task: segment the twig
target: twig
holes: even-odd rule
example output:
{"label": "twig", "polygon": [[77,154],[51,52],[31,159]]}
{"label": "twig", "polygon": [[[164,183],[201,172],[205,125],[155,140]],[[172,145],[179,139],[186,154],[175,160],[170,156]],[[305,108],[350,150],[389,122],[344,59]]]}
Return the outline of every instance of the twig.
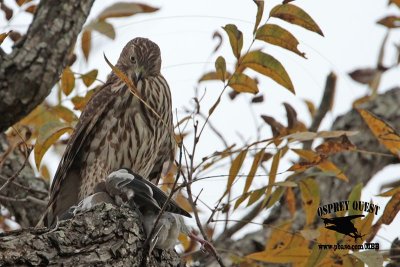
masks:
{"label": "twig", "polygon": [[[329,110],[331,109],[331,105],[334,97],[336,85],[337,75],[333,72],[331,72],[327,77],[323,96],[321,101],[317,112],[309,129],[310,132],[314,132],[318,131],[319,126]],[[312,145],[312,140],[304,143],[304,149],[310,149]]]}
{"label": "twig", "polygon": [[[49,193],[46,191],[40,190],[31,188],[27,186],[21,184],[15,181],[12,181],[12,184],[23,189],[28,191],[29,192],[39,193],[42,194],[46,195]],[[10,178],[5,177],[2,175],[0,175],[0,179],[7,180]]]}
{"label": "twig", "polygon": [[38,204],[42,206],[47,206],[47,201],[42,200],[31,196],[28,196],[24,198],[20,198],[20,199],[4,196],[0,195],[0,199],[5,201],[16,202],[26,202],[30,201]]}
{"label": "twig", "polygon": [[0,192],[6,188],[9,184],[13,182],[15,178],[17,178],[21,171],[23,170],[27,163],[29,159],[29,155],[32,150],[28,148],[27,155],[23,163],[19,169],[10,177],[8,179],[0,188]]}

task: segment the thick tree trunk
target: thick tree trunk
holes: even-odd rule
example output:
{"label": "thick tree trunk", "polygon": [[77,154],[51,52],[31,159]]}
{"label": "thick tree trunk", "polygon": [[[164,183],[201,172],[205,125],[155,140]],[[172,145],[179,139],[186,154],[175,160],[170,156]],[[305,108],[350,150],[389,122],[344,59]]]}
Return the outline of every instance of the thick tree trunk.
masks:
{"label": "thick tree trunk", "polygon": [[110,204],[100,204],[88,211],[77,215],[70,220],[61,221],[55,229],[51,230],[46,228],[40,229],[28,229],[15,231],[0,235],[0,266],[127,266],[137,266],[158,267],[177,266],[181,265],[181,259],[174,250],[161,250],[155,249],[147,259],[144,265],[140,265],[144,256],[143,244],[145,236],[139,215],[126,207],[117,208]]}
{"label": "thick tree trunk", "polygon": [[2,132],[28,114],[38,105],[41,103],[50,92],[52,88],[59,79],[61,72],[65,66],[69,52],[73,49],[76,39],[82,28],[93,4],[94,0],[67,0],[63,1],[53,0],[41,0],[33,20],[26,34],[9,55],[0,50],[0,132]]}

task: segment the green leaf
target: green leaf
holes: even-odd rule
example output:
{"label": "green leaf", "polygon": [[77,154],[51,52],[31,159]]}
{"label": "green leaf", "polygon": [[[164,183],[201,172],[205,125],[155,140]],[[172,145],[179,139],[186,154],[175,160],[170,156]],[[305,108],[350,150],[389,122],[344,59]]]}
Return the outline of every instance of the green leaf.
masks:
{"label": "green leaf", "polygon": [[257,6],[257,12],[255,24],[253,31],[253,35],[256,32],[259,25],[261,21],[263,15],[264,7],[264,0],[253,0],[254,2]]}
{"label": "green leaf", "polygon": [[270,55],[267,54],[260,51],[252,51],[243,57],[243,59],[240,64],[244,67],[250,68],[264,75],[269,77],[279,84],[286,88],[294,94],[295,92],[293,85],[290,78],[285,69],[280,62]]}
{"label": "green leaf", "polygon": [[114,40],[116,35],[113,25],[105,21],[101,20],[95,20],[97,21],[93,21],[86,26],[85,29],[85,30],[90,31],[96,31],[104,35],[113,40]]}
{"label": "green leaf", "polygon": [[148,5],[136,3],[117,2],[113,4],[105,9],[98,15],[98,19],[101,20],[108,18],[125,17],[134,15],[140,13],[148,13],[157,11],[159,9]]}
{"label": "green leaf", "polygon": [[259,91],[258,88],[256,81],[248,76],[242,73],[236,73],[231,76],[231,77],[228,83],[228,85],[232,88],[237,92],[244,92],[256,94]]}
{"label": "green leaf", "polygon": [[292,4],[285,4],[283,5],[278,5],[273,8],[270,12],[270,17],[274,17],[279,18],[289,23],[297,25],[314,32],[324,36],[322,31],[312,18],[302,9]]}
{"label": "green leaf", "polygon": [[243,45],[243,35],[241,31],[237,29],[237,26],[232,24],[227,24],[223,29],[225,30],[228,35],[229,39],[232,49],[233,53],[235,56],[235,57],[239,59]]}
{"label": "green leaf", "polygon": [[249,200],[247,204],[247,206],[249,206],[251,205],[261,198],[261,196],[263,196],[267,187],[262,187],[262,188],[255,190],[251,193],[250,194]]}
{"label": "green leaf", "polygon": [[96,69],[94,69],[82,75],[81,78],[84,84],[88,87],[96,80],[98,74],[98,70]]}
{"label": "green leaf", "polygon": [[75,86],[75,78],[73,73],[69,67],[66,67],[63,72],[61,78],[61,88],[64,94],[67,96],[70,94]]}
{"label": "green leaf", "polygon": [[35,144],[34,151],[34,156],[37,169],[39,170],[40,164],[43,157],[51,145],[53,145],[59,138],[63,134],[68,132],[72,132],[73,128],[68,124],[55,121],[52,121],[40,127],[38,137]]}
{"label": "green leaf", "polygon": [[83,31],[81,39],[81,48],[84,56],[87,62],[88,59],[91,47],[91,31]]}
{"label": "green leaf", "polygon": [[226,63],[225,59],[221,56],[220,56],[216,59],[215,64],[215,66],[217,74],[223,79],[220,80],[225,81],[226,71]]}
{"label": "green leaf", "polygon": [[305,53],[299,51],[297,47],[299,43],[298,41],[290,32],[279,26],[274,24],[265,24],[257,30],[255,38],[266,42],[275,45],[279,46],[295,53],[305,58]]}
{"label": "green leaf", "polygon": [[229,175],[228,179],[227,190],[225,191],[229,192],[238,173],[246,157],[248,150],[242,150],[233,161],[229,171]]}

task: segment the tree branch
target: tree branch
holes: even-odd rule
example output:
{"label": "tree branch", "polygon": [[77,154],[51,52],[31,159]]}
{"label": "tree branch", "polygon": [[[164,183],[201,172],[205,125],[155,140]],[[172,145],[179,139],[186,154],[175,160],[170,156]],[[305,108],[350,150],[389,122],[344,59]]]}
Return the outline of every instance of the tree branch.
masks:
{"label": "tree branch", "polygon": [[68,0],[64,1],[52,0],[41,0],[27,33],[21,41],[17,44],[11,54],[1,56],[0,67],[0,132],[2,132],[25,116],[44,100],[58,80],[61,72],[65,66],[69,52],[73,47],[92,6],[94,0]]}
{"label": "tree branch", "polygon": [[[100,204],[88,211],[74,216],[71,220],[61,221],[55,229],[50,230],[46,228],[38,229],[28,229],[5,233],[0,235],[0,266],[6,266],[79,266],[139,266],[140,262],[143,257],[143,244],[145,236],[139,215],[135,213],[127,207],[118,208],[110,204]],[[155,249],[147,259],[146,266],[155,267],[179,266],[181,262],[180,258],[174,250],[163,250]]]}

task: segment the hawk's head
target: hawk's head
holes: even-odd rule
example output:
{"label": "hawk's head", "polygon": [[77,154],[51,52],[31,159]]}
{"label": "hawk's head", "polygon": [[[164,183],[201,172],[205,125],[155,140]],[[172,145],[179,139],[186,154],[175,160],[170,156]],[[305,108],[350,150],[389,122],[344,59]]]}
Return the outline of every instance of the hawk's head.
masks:
{"label": "hawk's head", "polygon": [[146,38],[138,37],[128,42],[122,51],[119,59],[117,65],[117,67],[124,71],[136,84],[138,80],[151,76],[156,76],[160,74],[161,64],[161,56],[160,49],[157,44]]}

